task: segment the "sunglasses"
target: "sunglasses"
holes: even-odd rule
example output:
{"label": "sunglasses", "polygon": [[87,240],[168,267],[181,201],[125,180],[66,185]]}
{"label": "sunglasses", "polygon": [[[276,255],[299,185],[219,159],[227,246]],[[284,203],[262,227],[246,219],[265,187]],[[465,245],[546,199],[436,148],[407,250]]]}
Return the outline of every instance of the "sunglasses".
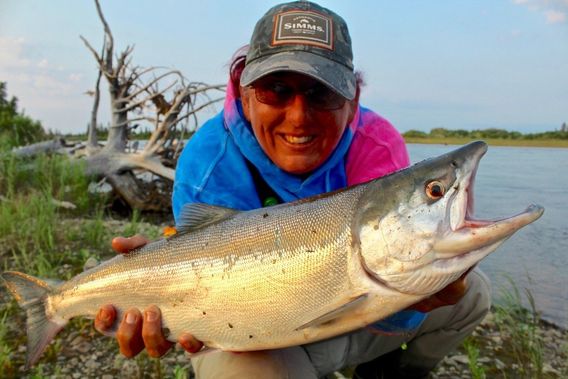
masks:
{"label": "sunglasses", "polygon": [[302,94],[309,106],[319,110],[333,110],[341,108],[347,100],[342,96],[320,83],[311,84],[308,88],[296,88],[284,82],[272,79],[270,80],[265,80],[259,79],[250,86],[254,89],[256,99],[261,103],[274,106],[285,106],[290,104],[298,94]]}

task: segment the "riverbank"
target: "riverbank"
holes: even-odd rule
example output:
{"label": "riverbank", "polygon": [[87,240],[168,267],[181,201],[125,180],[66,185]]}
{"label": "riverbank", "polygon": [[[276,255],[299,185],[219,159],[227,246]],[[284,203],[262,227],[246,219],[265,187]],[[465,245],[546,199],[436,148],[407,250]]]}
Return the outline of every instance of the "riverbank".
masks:
{"label": "riverbank", "polygon": [[[568,148],[568,140],[555,139],[545,140],[505,139],[499,139],[483,138],[483,140],[491,146],[503,146],[526,147],[537,147],[560,148]],[[454,145],[463,145],[476,140],[475,138],[442,137],[438,138],[426,137],[427,138],[415,137],[405,137],[405,142],[415,144],[431,144]]]}

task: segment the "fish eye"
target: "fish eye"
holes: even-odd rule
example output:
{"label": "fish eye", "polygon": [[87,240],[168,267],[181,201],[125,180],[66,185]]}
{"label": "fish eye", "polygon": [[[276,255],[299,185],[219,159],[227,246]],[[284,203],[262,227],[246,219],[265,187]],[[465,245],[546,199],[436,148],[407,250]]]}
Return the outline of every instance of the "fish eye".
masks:
{"label": "fish eye", "polygon": [[426,186],[426,194],[430,199],[437,200],[443,197],[445,193],[445,188],[443,184],[439,181],[434,180],[434,181],[429,182]]}

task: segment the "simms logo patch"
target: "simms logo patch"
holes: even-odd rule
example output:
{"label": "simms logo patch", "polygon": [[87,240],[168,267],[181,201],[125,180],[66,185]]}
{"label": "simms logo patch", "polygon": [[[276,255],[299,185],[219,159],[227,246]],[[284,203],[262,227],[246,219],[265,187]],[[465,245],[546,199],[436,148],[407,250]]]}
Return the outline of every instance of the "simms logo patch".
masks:
{"label": "simms logo patch", "polygon": [[333,50],[333,36],[332,19],[324,15],[315,12],[307,11],[288,11],[276,15],[273,34],[272,45],[289,44],[305,44],[317,46]]}

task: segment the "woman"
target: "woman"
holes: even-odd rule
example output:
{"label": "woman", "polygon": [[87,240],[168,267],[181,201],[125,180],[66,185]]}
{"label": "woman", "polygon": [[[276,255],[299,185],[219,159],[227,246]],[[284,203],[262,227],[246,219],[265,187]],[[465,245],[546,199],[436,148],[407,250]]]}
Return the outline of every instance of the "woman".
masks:
{"label": "woman", "polygon": [[[174,185],[173,210],[176,221],[184,204],[199,202],[247,210],[331,191],[377,178],[405,167],[410,163],[403,139],[390,123],[375,113],[358,105],[361,81],[354,72],[350,37],[344,20],[333,12],[314,3],[303,1],[277,5],[268,11],[255,26],[246,58],[238,56],[233,63],[223,112],[207,122],[190,140],[178,162]],[[356,374],[360,378],[375,377],[379,372],[394,377],[423,377],[473,330],[489,309],[489,289],[487,280],[476,270],[468,276],[467,286],[465,276],[435,295],[376,325],[377,333],[361,330],[342,336],[308,345],[276,350],[236,354],[223,352],[191,359],[199,378],[237,377],[282,377],[315,378],[349,365],[359,364]],[[159,308],[151,306],[143,315],[136,309],[128,310],[119,326],[117,338],[122,354],[132,357],[145,347],[151,356],[161,356],[173,345],[162,336]],[[103,332],[113,326],[115,310],[109,305],[102,308],[94,323]],[[112,242],[116,250],[124,253],[147,242],[138,236],[131,239],[117,238]],[[189,352],[197,352],[203,345],[188,333],[180,338],[179,343]],[[404,351],[398,348],[403,344],[409,346]]]}

